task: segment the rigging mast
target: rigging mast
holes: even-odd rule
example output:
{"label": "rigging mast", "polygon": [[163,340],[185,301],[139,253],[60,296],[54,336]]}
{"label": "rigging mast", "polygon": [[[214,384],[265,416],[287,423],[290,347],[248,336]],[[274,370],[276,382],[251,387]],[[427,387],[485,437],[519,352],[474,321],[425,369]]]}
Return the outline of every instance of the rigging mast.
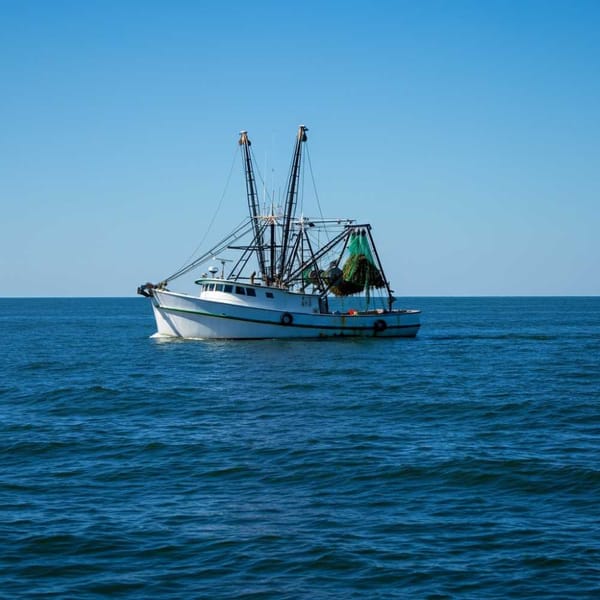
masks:
{"label": "rigging mast", "polygon": [[246,132],[241,130],[239,144],[242,148],[245,173],[246,186],[249,210],[253,225],[255,249],[258,260],[260,272],[266,276],[266,268],[263,237],[263,229],[259,221],[259,205],[250,150],[251,143]]}
{"label": "rigging mast", "polygon": [[282,278],[288,266],[287,262],[288,258],[287,253],[292,220],[294,216],[297,199],[302,149],[302,145],[307,139],[306,132],[308,128],[301,124],[298,131],[288,183],[286,197],[287,197],[283,222],[283,228],[278,277]]}

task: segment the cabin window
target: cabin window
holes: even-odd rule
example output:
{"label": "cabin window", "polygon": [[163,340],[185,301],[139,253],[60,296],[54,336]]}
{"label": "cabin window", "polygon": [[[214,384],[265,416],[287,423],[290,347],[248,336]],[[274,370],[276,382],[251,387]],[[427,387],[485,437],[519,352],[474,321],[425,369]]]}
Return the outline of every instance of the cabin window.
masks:
{"label": "cabin window", "polygon": [[224,290],[222,290],[226,293],[232,293],[233,289],[233,286],[231,285],[224,285]]}
{"label": "cabin window", "polygon": [[217,284],[216,287],[216,291],[222,292],[223,290],[223,284]]}
{"label": "cabin window", "polygon": [[235,293],[241,295],[245,295],[245,293],[244,288],[240,286],[236,286],[235,291]]}
{"label": "cabin window", "polygon": [[216,286],[216,284],[210,284],[209,286],[209,290],[212,291],[214,291]]}
{"label": "cabin window", "polygon": [[271,298],[272,300],[273,296],[273,293],[271,292],[266,292],[266,296],[267,298]]}
{"label": "cabin window", "polygon": [[256,296],[256,293],[254,289],[252,288],[246,288],[246,295],[254,297]]}

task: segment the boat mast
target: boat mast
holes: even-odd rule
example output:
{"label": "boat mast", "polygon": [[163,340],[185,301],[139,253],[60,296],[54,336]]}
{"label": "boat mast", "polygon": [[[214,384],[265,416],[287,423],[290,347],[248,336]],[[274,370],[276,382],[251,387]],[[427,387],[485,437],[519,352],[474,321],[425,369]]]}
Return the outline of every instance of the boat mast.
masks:
{"label": "boat mast", "polygon": [[263,275],[266,275],[266,271],[264,249],[262,229],[259,222],[259,205],[255,182],[250,150],[251,143],[246,132],[241,130],[239,144],[242,148],[245,172],[247,194],[249,210],[253,225],[255,249],[257,256],[260,270]]}
{"label": "boat mast", "polygon": [[286,197],[287,197],[283,223],[283,229],[278,278],[281,279],[287,267],[287,253],[292,219],[294,217],[298,191],[298,186],[300,171],[302,145],[307,139],[306,132],[308,128],[301,124],[298,131],[288,183]]}

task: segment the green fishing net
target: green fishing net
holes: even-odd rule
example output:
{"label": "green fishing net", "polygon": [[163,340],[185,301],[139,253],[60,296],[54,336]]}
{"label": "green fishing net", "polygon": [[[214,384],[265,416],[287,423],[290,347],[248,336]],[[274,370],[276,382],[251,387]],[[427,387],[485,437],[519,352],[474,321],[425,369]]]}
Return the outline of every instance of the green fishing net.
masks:
{"label": "green fishing net", "polygon": [[375,263],[366,233],[363,231],[352,233],[348,246],[349,256],[344,265],[342,271],[342,278],[337,281],[330,289],[335,295],[342,296],[354,294],[373,287],[378,288],[384,287],[385,283],[381,274]]}

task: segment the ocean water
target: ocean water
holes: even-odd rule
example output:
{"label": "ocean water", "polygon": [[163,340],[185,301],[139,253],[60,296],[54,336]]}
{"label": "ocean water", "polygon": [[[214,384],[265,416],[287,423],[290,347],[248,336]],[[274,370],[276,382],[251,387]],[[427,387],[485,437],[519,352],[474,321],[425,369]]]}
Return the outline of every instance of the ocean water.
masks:
{"label": "ocean water", "polygon": [[417,298],[402,304],[423,309],[423,326],[416,340],[372,340],[214,342],[156,341],[149,303],[143,299],[2,299],[0,305],[3,348],[0,358],[0,598],[8,598],[476,598],[600,598],[600,297],[588,298]]}

